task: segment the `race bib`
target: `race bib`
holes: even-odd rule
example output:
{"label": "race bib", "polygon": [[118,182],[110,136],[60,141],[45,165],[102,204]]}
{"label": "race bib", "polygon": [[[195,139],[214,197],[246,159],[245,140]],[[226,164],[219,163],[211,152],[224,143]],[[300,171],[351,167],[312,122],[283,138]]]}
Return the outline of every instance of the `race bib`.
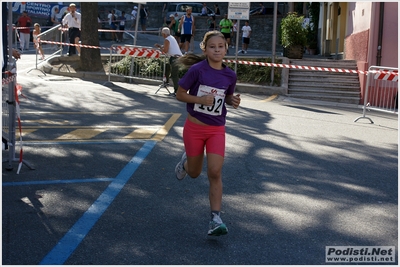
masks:
{"label": "race bib", "polygon": [[214,97],[213,105],[211,106],[206,106],[199,104],[195,104],[194,107],[194,111],[202,113],[213,116],[217,116],[222,114],[223,105],[224,105],[225,94],[225,90],[211,87],[203,85],[200,85],[197,95],[198,96],[200,97],[206,95],[213,95]]}

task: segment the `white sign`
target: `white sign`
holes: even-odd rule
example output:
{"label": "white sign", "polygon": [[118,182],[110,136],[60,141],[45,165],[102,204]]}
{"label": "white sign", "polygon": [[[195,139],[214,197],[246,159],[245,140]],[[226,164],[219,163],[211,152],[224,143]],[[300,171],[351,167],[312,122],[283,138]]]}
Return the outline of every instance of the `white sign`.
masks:
{"label": "white sign", "polygon": [[229,8],[228,11],[228,19],[234,20],[232,19],[239,20],[248,20],[249,18],[249,9],[231,8]]}
{"label": "white sign", "polygon": [[250,7],[250,2],[229,2],[229,8],[245,8],[249,9]]}
{"label": "white sign", "polygon": [[229,2],[228,13],[228,19],[235,20],[248,20],[249,18],[249,16],[250,2]]}

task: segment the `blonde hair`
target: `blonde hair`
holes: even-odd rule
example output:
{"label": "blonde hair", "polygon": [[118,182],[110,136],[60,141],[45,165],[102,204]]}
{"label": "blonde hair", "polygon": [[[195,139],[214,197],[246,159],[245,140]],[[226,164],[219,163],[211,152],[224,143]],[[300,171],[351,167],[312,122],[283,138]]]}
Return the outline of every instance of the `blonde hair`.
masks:
{"label": "blonde hair", "polygon": [[[205,34],[203,38],[203,40],[200,44],[200,47],[202,51],[205,51],[207,46],[207,42],[213,37],[220,37],[224,39],[225,41],[225,38],[223,34],[219,31],[213,30],[215,31],[210,31]],[[225,44],[226,49],[228,49],[228,44],[226,41]]]}
{"label": "blonde hair", "polygon": [[[187,54],[183,56],[179,58],[178,58],[177,62],[184,68],[188,68],[193,65],[207,58],[205,57],[207,56],[203,55],[199,56],[194,54]],[[201,43],[200,42],[200,47],[202,51],[205,51],[207,46],[208,41],[213,37],[220,37],[224,39],[225,41],[225,48],[228,49],[228,44],[225,39],[224,35],[219,31],[210,31],[205,34]]]}
{"label": "blonde hair", "polygon": [[34,26],[35,28],[36,26],[40,27],[40,24],[39,23],[35,23]]}

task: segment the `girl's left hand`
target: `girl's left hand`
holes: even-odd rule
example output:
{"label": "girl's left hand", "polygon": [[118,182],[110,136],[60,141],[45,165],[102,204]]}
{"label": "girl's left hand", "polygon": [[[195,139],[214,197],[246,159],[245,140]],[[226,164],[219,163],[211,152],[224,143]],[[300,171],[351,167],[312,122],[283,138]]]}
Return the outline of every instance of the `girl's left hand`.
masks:
{"label": "girl's left hand", "polygon": [[235,94],[237,95],[233,95],[232,98],[232,105],[234,109],[235,107],[235,109],[239,107],[241,101],[240,94]]}

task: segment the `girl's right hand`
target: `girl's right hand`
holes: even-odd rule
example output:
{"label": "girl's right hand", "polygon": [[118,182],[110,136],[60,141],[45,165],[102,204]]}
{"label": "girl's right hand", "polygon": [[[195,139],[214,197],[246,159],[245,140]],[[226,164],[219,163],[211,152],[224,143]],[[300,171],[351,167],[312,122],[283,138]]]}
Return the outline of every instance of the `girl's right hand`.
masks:
{"label": "girl's right hand", "polygon": [[207,106],[212,106],[214,103],[214,96],[212,95],[205,95],[200,98],[201,102],[200,104]]}

